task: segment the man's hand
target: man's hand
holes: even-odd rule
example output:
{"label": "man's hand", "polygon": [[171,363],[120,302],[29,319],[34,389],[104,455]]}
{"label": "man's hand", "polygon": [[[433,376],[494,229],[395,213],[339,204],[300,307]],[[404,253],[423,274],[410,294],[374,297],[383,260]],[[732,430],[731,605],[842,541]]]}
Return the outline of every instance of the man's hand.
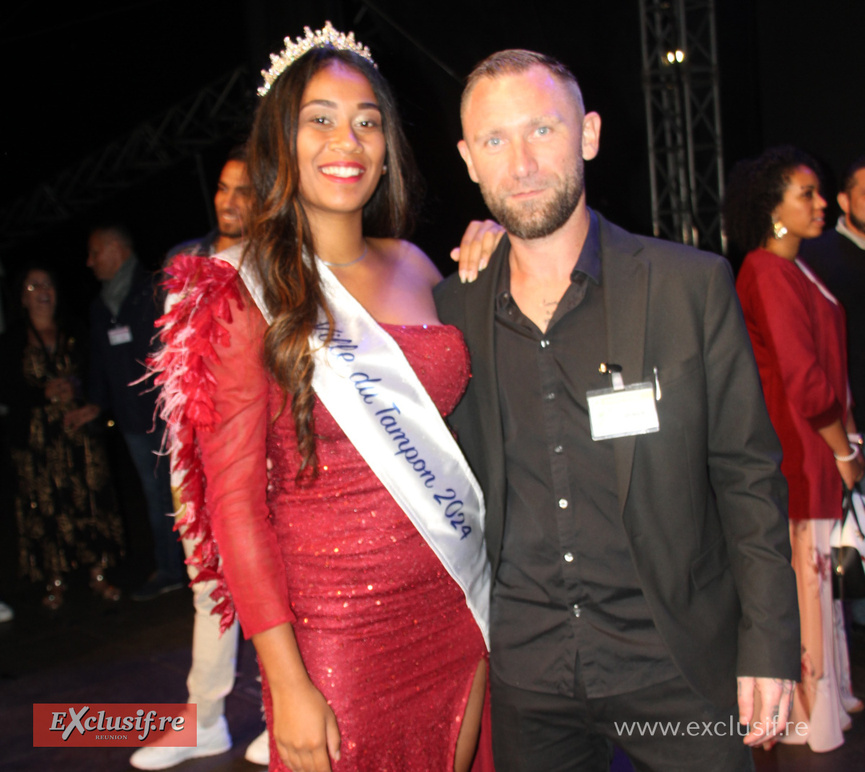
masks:
{"label": "man's hand", "polygon": [[[742,741],[751,747],[764,746],[769,750],[777,741],[777,736],[785,731],[790,712],[795,685],[794,681],[774,678],[754,677],[739,677],[737,681],[738,693],[739,723],[743,725],[751,724],[751,729]],[[755,701],[759,697],[760,713],[759,717],[754,717]]]}
{"label": "man's hand", "polygon": [[459,247],[452,250],[450,254],[452,259],[459,262],[459,275],[462,283],[473,282],[477,277],[479,272],[487,267],[491,256],[505,232],[504,228],[494,221],[487,220],[483,221],[471,221],[464,234]]}

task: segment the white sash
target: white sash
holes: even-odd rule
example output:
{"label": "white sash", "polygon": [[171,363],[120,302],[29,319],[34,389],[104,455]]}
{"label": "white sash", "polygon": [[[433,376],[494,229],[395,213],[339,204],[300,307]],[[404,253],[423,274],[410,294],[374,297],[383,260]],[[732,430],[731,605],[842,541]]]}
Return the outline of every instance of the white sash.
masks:
{"label": "white sash", "polygon": [[[490,570],[483,539],[484,508],[482,491],[442,417],[397,344],[341,284],[321,260],[316,259],[321,281],[335,324],[332,340],[326,348],[327,322],[323,311],[311,341],[315,364],[313,383],[316,394],[387,490],[391,494],[465,594],[466,601],[488,645]],[[242,280],[268,323],[272,323],[257,276],[245,263],[239,269]],[[215,256],[238,268],[242,250],[239,245]]]}

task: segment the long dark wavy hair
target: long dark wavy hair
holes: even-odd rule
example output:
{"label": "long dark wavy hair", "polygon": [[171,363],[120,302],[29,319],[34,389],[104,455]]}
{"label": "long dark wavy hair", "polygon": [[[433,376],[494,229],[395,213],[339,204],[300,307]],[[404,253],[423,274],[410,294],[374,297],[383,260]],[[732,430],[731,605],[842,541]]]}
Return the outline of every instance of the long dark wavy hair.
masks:
{"label": "long dark wavy hair", "polygon": [[773,233],[772,213],[782,201],[792,174],[800,166],[806,166],[820,176],[820,167],[808,154],[791,145],[769,147],[758,157],[741,161],[736,164],[730,174],[722,208],[723,219],[726,231],[731,240],[743,250],[749,252],[761,246]]}
{"label": "long dark wavy hair", "polygon": [[301,461],[296,477],[297,482],[314,479],[318,471],[313,416],[314,392],[311,384],[314,366],[309,339],[323,309],[332,328],[332,315],[326,305],[315,261],[303,258],[316,253],[314,239],[299,196],[300,183],[296,149],[300,108],[306,85],[318,71],[337,62],[358,71],[369,81],[381,110],[386,149],[387,171],[363,211],[363,235],[373,237],[406,237],[412,230],[421,186],[414,161],[402,129],[393,95],[386,81],[368,61],[351,52],[326,47],[313,49],[300,58],[278,78],[258,107],[248,145],[248,168],[253,191],[249,236],[244,257],[258,273],[264,289],[265,302],[273,320],[264,339],[264,363],[290,401]]}

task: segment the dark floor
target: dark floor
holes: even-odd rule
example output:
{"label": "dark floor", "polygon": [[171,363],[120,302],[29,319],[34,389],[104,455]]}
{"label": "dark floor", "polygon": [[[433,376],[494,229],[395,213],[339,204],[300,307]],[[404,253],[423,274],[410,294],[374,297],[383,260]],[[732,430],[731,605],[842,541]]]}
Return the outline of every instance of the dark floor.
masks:
{"label": "dark floor", "polygon": [[[50,613],[37,604],[16,605],[16,620],[0,625],[0,770],[12,772],[109,772],[131,769],[127,762],[133,748],[34,748],[32,734],[32,703],[126,702],[167,703],[186,702],[185,680],[190,663],[192,619],[191,593],[184,589],[145,603],[134,603],[125,599],[113,607],[95,599],[83,590],[72,595],[59,612]],[[237,681],[225,708],[235,747],[221,756],[191,761],[175,768],[181,772],[251,772],[262,769],[243,760],[245,748],[263,729],[257,667],[252,645],[244,642],[239,653]]]}
{"label": "dark floor", "polygon": [[[15,597],[16,620],[0,625],[0,771],[109,772],[128,770],[129,749],[33,748],[32,743],[32,704],[42,702],[184,702],[186,697],[185,680],[189,665],[192,615],[190,593],[184,589],[143,604],[124,599],[114,607],[95,600],[84,589],[71,593],[63,609],[53,614],[40,607],[37,597]],[[244,749],[262,729],[257,669],[251,644],[241,644],[236,687],[227,702],[227,716],[236,745],[228,754],[189,762],[175,768],[180,772],[251,772],[260,768],[243,761]],[[814,754],[804,747],[778,746],[770,752],[755,752],[758,772],[844,772],[865,771],[865,713],[856,714],[845,745],[832,753]],[[854,690],[865,697],[865,633],[858,631],[851,638]],[[631,769],[626,759],[617,756],[614,772],[627,772]]]}

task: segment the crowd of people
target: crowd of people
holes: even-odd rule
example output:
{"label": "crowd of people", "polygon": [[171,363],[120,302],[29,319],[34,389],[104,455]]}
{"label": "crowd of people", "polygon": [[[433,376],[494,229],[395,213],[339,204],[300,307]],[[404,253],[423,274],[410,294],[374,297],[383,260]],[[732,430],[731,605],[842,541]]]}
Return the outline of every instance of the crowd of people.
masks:
{"label": "crowd of people", "polygon": [[[793,147],[776,147],[733,168],[724,205],[725,228],[747,256],[735,281],[729,262],[719,256],[627,232],[587,205],[583,166],[600,152],[601,117],[586,109],[576,77],[559,61],[532,51],[502,50],[475,66],[462,93],[460,154],[497,224],[471,224],[456,255],[460,268],[448,280],[409,238],[419,202],[417,174],[390,89],[367,48],[328,25],[272,56],[249,140],[225,160],[215,196],[216,231],[170,250],[159,288],[137,260],[129,232],[114,223],[92,228],[87,263],[103,286],[92,307],[89,339],[63,318],[53,273],[34,263],[21,274],[19,322],[2,339],[3,393],[18,485],[16,504],[21,575],[45,585],[44,605],[59,609],[68,577],[81,567],[93,591],[110,603],[121,597],[108,573],[125,548],[99,425],[107,414],[116,419],[144,489],[154,545],[154,573],[132,596],[145,601],[186,584],[178,532],[194,591],[194,628],[187,700],[198,705],[198,745],[184,748],[144,747],[129,760],[138,769],[161,769],[232,747],[223,704],[233,685],[238,635],[252,639],[260,663],[267,729],[246,756],[275,770],[606,770],[618,746],[639,770],[752,770],[752,748],[792,741],[822,752],[838,747],[861,702],[852,694],[843,608],[831,595],[829,532],[865,469],[854,413],[863,411],[862,297],[865,241],[865,157],[842,179],[837,227],[823,235],[826,204],[816,162]],[[731,730],[674,737],[621,732],[623,721],[695,721]]]}

